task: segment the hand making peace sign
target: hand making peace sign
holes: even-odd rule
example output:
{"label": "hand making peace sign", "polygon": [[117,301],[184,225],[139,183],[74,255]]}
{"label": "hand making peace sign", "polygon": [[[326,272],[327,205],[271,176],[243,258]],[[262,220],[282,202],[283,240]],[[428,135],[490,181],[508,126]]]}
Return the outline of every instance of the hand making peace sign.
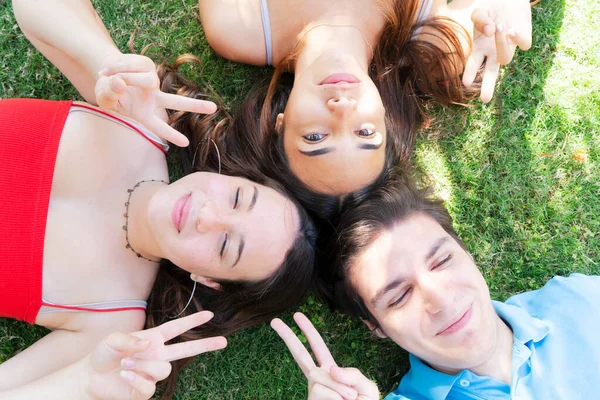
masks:
{"label": "hand making peace sign", "polygon": [[302,370],[308,381],[308,400],[379,400],[379,392],[377,386],[367,378],[356,368],[342,368],[338,367],[321,336],[307,317],[300,313],[294,313],[294,319],[306,337],[319,365],[317,366],[308,351],[288,326],[281,319],[275,319],[271,322],[271,326],[285,342],[293,357]]}
{"label": "hand making peace sign", "polygon": [[225,337],[214,337],[196,340],[165,346],[165,342],[195,327],[206,323],[213,317],[213,313],[208,311],[202,311],[183,318],[177,319],[151,329],[130,333],[113,333],[97,345],[93,352],[82,361],[89,377],[86,390],[92,399],[129,400],[144,400],[152,397],[156,389],[156,382],[167,378],[172,370],[169,362],[224,348],[227,344]]}
{"label": "hand making peace sign", "polygon": [[124,116],[132,118],[141,123],[158,136],[184,148],[190,141],[182,134],[168,125],[167,121],[166,109],[185,111],[207,114],[215,113],[217,107],[213,102],[190,98],[183,96],[165,93],[159,90],[160,82],[154,62],[147,57],[133,54],[121,54],[114,56],[109,56],[103,61],[99,79],[96,83],[95,90],[96,100],[99,106],[104,109],[114,111]]}
{"label": "hand making peace sign", "polygon": [[531,7],[528,0],[481,0],[470,16],[474,25],[472,51],[467,61],[463,75],[463,83],[467,86],[472,84],[480,67],[485,63],[481,88],[481,100],[485,102],[490,101],[493,95],[497,78],[499,73],[500,65],[505,65],[511,62],[517,46],[526,51],[531,47],[532,39]]}

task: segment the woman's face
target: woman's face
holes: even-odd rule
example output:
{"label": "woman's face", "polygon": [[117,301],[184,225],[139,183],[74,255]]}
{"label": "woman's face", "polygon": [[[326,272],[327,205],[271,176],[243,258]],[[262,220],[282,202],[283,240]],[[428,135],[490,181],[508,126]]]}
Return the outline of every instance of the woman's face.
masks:
{"label": "woman's face", "polygon": [[158,191],[151,199],[148,214],[150,228],[163,256],[190,273],[215,280],[219,279],[257,281],[272,275],[283,262],[286,254],[297,237],[299,226],[298,211],[293,203],[279,192],[243,178],[203,172],[188,175]]}
{"label": "woman's face", "polygon": [[313,190],[327,194],[342,195],[364,187],[373,182],[384,168],[386,139],[385,112],[379,92],[368,75],[357,63],[355,59],[339,54],[328,54],[326,58],[319,58],[300,74],[296,74],[293,88],[284,113],[278,116],[279,127],[283,127],[284,141],[284,149],[293,172],[299,179]]}

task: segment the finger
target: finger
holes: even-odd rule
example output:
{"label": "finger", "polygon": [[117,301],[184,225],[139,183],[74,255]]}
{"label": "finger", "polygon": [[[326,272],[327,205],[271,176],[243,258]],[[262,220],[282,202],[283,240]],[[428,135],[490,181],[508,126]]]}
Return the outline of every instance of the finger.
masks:
{"label": "finger", "polygon": [[124,81],[117,76],[112,76],[110,77],[101,77],[96,84],[95,92],[98,105],[103,109],[115,111],[117,110],[118,103],[126,89],[126,85]]}
{"label": "finger", "polygon": [[102,76],[108,76],[123,72],[142,72],[155,71],[156,67],[153,61],[147,57],[133,54],[121,54],[107,57],[103,60],[99,74]]}
{"label": "finger", "polygon": [[332,378],[328,372],[321,368],[313,368],[310,372],[308,377],[309,383],[309,393],[315,385],[321,385],[326,387],[334,391],[340,395],[343,399],[348,400],[354,400],[357,398],[358,394],[357,390],[348,385],[343,384],[338,382]]}
{"label": "finger", "polygon": [[363,375],[361,371],[355,368],[341,368],[336,366],[331,369],[330,374],[332,378],[338,382],[356,389],[359,396],[363,396],[368,398],[379,399],[379,391],[377,385],[372,381]]}
{"label": "finger", "polygon": [[307,379],[311,370],[317,368],[309,352],[290,328],[280,319],[276,318],[271,321],[271,326],[283,340],[288,348],[294,359],[301,369]]}
{"label": "finger", "polygon": [[480,97],[483,102],[487,103],[492,99],[495,89],[495,85],[499,72],[500,65],[496,61],[494,57],[488,57],[486,61],[485,67],[483,72],[483,76],[481,88],[481,92]]}
{"label": "finger", "polygon": [[201,325],[211,320],[214,315],[211,311],[201,311],[191,315],[168,322],[161,325],[156,328],[162,335],[165,341],[167,341],[193,328]]}
{"label": "finger", "polygon": [[119,73],[118,75],[127,85],[134,86],[141,88],[154,90],[159,88],[160,84],[160,80],[156,72],[152,71],[153,72],[123,73]]}
{"label": "finger", "polygon": [[209,101],[191,98],[179,95],[170,94],[161,92],[157,97],[157,101],[160,106],[168,109],[192,112],[206,114],[213,114],[217,109],[216,103]]}
{"label": "finger", "polygon": [[159,136],[164,139],[180,147],[185,147],[189,145],[189,139],[184,135],[180,132],[173,128],[159,117],[154,116],[149,119],[150,120],[145,122],[146,127]]}
{"label": "finger", "polygon": [[219,350],[225,348],[227,345],[227,341],[224,337],[221,336],[217,337],[213,337],[185,342],[166,346],[166,357],[165,361],[172,361],[195,356],[202,353]]}
{"label": "finger", "polygon": [[294,319],[306,337],[315,356],[321,368],[325,369],[327,372],[331,367],[336,365],[335,361],[328,348],[321,336],[309,319],[303,313],[294,313]]}
{"label": "finger", "polygon": [[530,49],[532,44],[532,39],[531,30],[527,33],[521,33],[514,30],[509,30],[508,35],[509,39],[517,46],[521,49],[525,51]]}
{"label": "finger", "polygon": [[464,85],[468,87],[472,85],[482,64],[483,64],[485,58],[483,54],[479,52],[472,52],[467,60],[463,74],[463,78],[462,80]]}
{"label": "finger", "polygon": [[120,376],[131,386],[137,391],[139,392],[138,396],[134,398],[140,398],[147,399],[153,396],[155,392],[156,387],[154,382],[143,378],[139,375],[132,371],[121,371]]}
{"label": "finger", "polygon": [[149,376],[154,381],[160,381],[167,378],[170,374],[172,368],[170,362],[166,361],[147,360],[128,357],[121,360],[121,367],[125,370],[131,371]]}
{"label": "finger", "polygon": [[508,40],[507,34],[503,24],[497,24],[497,30],[495,36],[496,58],[497,62],[502,65],[508,64],[512,59],[514,54],[515,48]]}
{"label": "finger", "polygon": [[325,386],[319,384],[315,384],[310,391],[308,395],[308,400],[344,400],[342,396],[333,390]]}
{"label": "finger", "polygon": [[142,352],[148,349],[150,342],[128,334],[117,332],[110,335],[102,342],[98,345],[92,354],[92,363],[101,370],[110,369],[114,368],[123,357],[131,355],[135,353]]}
{"label": "finger", "polygon": [[474,10],[471,16],[472,21],[475,29],[483,34],[488,37],[492,37],[496,30],[496,26],[494,20],[490,16],[489,10],[487,8],[479,7]]}

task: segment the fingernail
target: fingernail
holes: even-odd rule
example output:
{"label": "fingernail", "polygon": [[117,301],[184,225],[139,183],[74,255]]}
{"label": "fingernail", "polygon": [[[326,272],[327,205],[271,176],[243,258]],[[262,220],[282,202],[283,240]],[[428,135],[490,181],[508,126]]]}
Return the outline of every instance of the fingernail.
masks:
{"label": "fingernail", "polygon": [[131,358],[128,357],[121,360],[121,367],[126,370],[129,370],[134,368],[135,364],[135,360]]}
{"label": "fingernail", "polygon": [[355,399],[357,395],[356,391],[349,389],[344,389],[344,397],[346,397],[348,399]]}
{"label": "fingernail", "polygon": [[141,340],[141,339],[135,344],[140,347],[144,347],[150,344],[150,341],[146,340]]}
{"label": "fingernail", "polygon": [[124,379],[129,382],[133,382],[135,376],[133,372],[121,370],[123,371],[120,372],[120,376]]}
{"label": "fingernail", "polygon": [[492,26],[490,25],[486,25],[484,28],[484,34],[489,37],[490,37],[494,34],[494,30]]}
{"label": "fingernail", "polygon": [[503,33],[504,28],[503,24],[497,24],[497,32],[501,33],[502,31]]}
{"label": "fingernail", "polygon": [[516,31],[512,29],[508,31],[507,34],[509,36],[512,38],[516,37],[517,35]]}
{"label": "fingernail", "polygon": [[100,70],[98,74],[100,75],[98,76],[105,76],[109,74],[109,69],[107,68],[103,68],[105,69]]}

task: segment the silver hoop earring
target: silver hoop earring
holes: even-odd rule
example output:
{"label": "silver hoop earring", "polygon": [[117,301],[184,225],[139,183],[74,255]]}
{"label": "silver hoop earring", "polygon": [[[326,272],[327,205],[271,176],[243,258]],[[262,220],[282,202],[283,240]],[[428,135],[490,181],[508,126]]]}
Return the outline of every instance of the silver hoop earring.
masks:
{"label": "silver hoop earring", "polygon": [[186,305],[177,315],[173,316],[169,316],[169,318],[173,319],[179,317],[187,308],[191,303],[196,289],[197,283],[198,282],[194,281],[193,289],[189,300],[188,301]]}
{"label": "silver hoop earring", "polygon": [[192,169],[195,164],[195,160],[200,146],[201,146],[204,141],[209,140],[210,140],[215,148],[217,153],[218,163],[218,174],[221,174],[221,161],[220,152],[218,147],[216,143],[212,138],[208,137],[207,137],[200,142],[195,149],[192,161]]}

